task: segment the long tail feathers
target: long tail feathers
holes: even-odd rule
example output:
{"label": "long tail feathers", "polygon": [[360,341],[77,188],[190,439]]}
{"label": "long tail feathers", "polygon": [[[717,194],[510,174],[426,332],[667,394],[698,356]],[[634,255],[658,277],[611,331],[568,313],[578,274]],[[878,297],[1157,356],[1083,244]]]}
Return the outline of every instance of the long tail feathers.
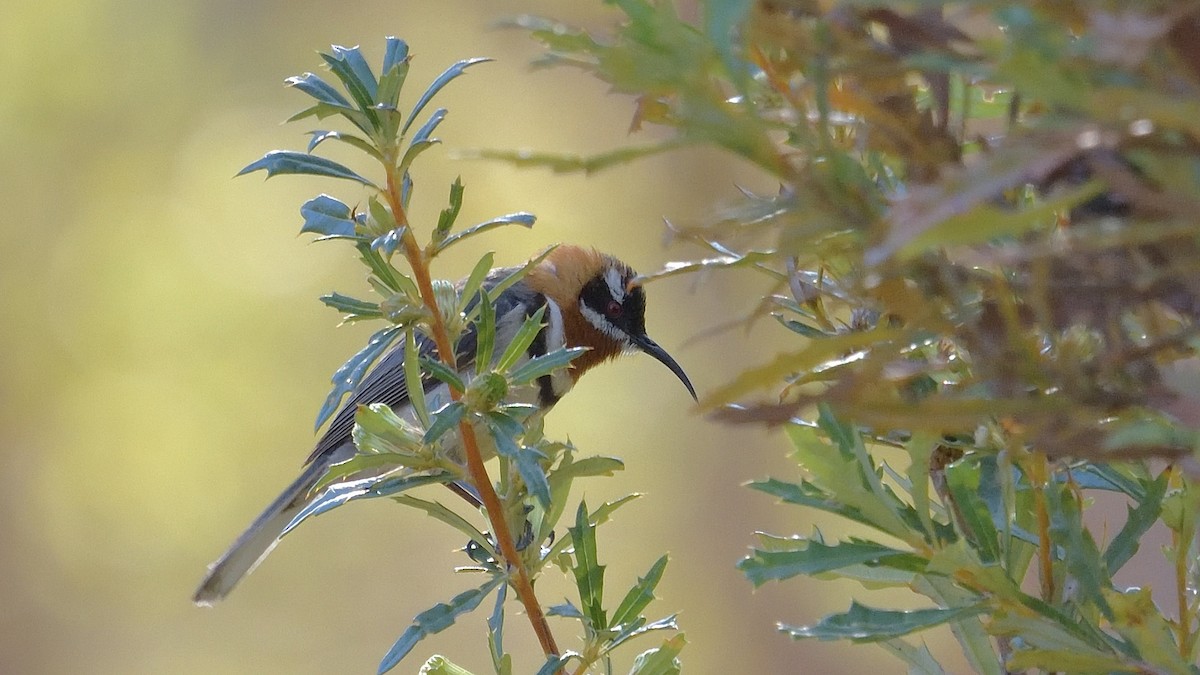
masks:
{"label": "long tail feathers", "polygon": [[193,600],[197,605],[210,606],[225,597],[244,576],[248,574],[271,552],[286,527],[307,503],[310,492],[328,469],[329,463],[319,458],[307,466],[303,473],[277,497],[220,558],[210,566],[208,573],[193,596]]}

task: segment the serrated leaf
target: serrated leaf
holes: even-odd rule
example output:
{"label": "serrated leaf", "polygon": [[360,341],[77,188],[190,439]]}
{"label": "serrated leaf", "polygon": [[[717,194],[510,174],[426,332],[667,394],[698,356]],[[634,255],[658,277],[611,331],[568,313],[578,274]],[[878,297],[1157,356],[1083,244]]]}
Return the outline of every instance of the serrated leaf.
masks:
{"label": "serrated leaf", "polygon": [[598,562],[595,534],[595,526],[591,521],[585,502],[581,502],[577,510],[575,526],[568,528],[574,550],[574,565],[572,570],[580,596],[582,608],[593,630],[602,630],[608,627],[603,602],[604,566]]}
{"label": "serrated leaf", "polygon": [[474,65],[493,60],[489,58],[472,58],[458,61],[440,74],[422,94],[407,117],[400,134],[406,134],[415,119],[434,96],[451,81],[464,73],[467,68]]}
{"label": "serrated leaf", "polygon": [[681,665],[677,657],[681,652],[686,643],[685,635],[679,634],[665,641],[660,647],[643,652],[637,656],[630,671],[630,675],[676,675],[681,672]]}
{"label": "serrated leaf", "polygon": [[1034,668],[1047,672],[1090,673],[1138,673],[1145,672],[1139,665],[1127,662],[1119,656],[1090,653],[1081,653],[1069,650],[1017,649],[1012,652],[1005,663],[1010,672],[1024,672]]}
{"label": "serrated leaf", "polygon": [[749,556],[736,565],[756,587],[772,580],[782,580],[799,575],[814,575],[840,569],[852,565],[871,563],[910,570],[923,568],[925,560],[913,554],[868,541],[847,541],[828,546],[818,541],[809,540],[805,542],[798,542],[799,548],[788,551],[776,551],[756,550]]}
{"label": "serrated leaf", "polygon": [[604,651],[607,654],[626,642],[651,632],[662,630],[678,630],[677,615],[674,614],[647,624],[643,618],[639,618],[632,622],[625,624],[622,631],[612,639]]}
{"label": "serrated leaf", "polygon": [[353,481],[334,484],[326,488],[295,515],[280,535],[285,536],[310,517],[320,515],[354,500],[366,498],[389,497],[410,489],[427,485],[451,482],[450,478],[444,474],[432,475],[409,475],[394,476],[374,476]]}
{"label": "serrated leaf", "polygon": [[[496,371],[505,372],[512,368],[520,358],[524,356],[538,334],[542,329],[542,319],[545,312],[544,304],[525,320],[514,336],[497,362]],[[493,289],[493,294],[497,293]]]}
{"label": "serrated leaf", "polygon": [[438,244],[436,249],[438,253],[452,245],[473,236],[507,225],[520,225],[531,229],[536,221],[536,215],[525,212],[518,212],[497,217],[470,227],[457,233],[449,235]]}
{"label": "serrated leaf", "polygon": [[423,442],[427,445],[434,443],[443,435],[452,428],[456,428],[466,411],[466,406],[460,401],[452,401],[432,415],[432,423],[428,428],[424,437]]}
{"label": "serrated leaf", "polygon": [[448,111],[444,108],[438,108],[431,116],[429,120],[423,125],[418,130],[412,137],[410,144],[414,144],[428,140],[434,131],[444,119]]}
{"label": "serrated leaf", "polygon": [[568,662],[573,655],[569,653],[560,656],[550,655],[547,659],[543,666],[537,671],[536,675],[554,675],[559,672]]}
{"label": "serrated leaf", "polygon": [[282,150],[270,151],[262,158],[248,165],[235,175],[240,176],[259,170],[266,170],[268,178],[278,175],[290,174],[323,176],[351,180],[370,187],[376,187],[372,182],[337,162],[318,156],[300,152]]}
{"label": "serrated leaf", "polygon": [[985,609],[981,606],[972,606],[953,608],[937,608],[901,611],[871,608],[853,601],[849,610],[845,613],[826,616],[816,624],[809,626],[791,626],[780,624],[780,630],[797,639],[814,638],[824,640],[848,639],[854,642],[868,642],[886,640],[979,614]]}
{"label": "serrated leaf", "polygon": [[988,565],[996,563],[1000,556],[1000,545],[998,533],[994,525],[994,518],[981,496],[980,473],[979,465],[966,462],[959,462],[948,467],[945,473],[946,482],[962,522],[968,531],[964,533],[972,543],[982,563]]}
{"label": "serrated leaf", "polygon": [[321,194],[303,204],[300,210],[304,220],[301,232],[313,232],[323,235],[332,235],[354,237],[356,224],[353,218],[351,210],[346,204],[326,194]]}
{"label": "serrated leaf", "polygon": [[386,41],[385,52],[376,95],[376,103],[381,106],[389,107],[394,109],[398,103],[399,95],[407,75],[409,66],[409,51],[408,46],[404,41],[394,37],[388,37]]}
{"label": "serrated leaf", "polygon": [[534,495],[544,508],[549,507],[551,500],[550,485],[539,461],[546,458],[538,451],[518,443],[514,439],[524,434],[524,428],[519,422],[499,412],[488,412],[486,416],[491,434],[495,442],[498,454],[515,462],[518,472],[530,493]]}
{"label": "serrated leaf", "polygon": [[519,386],[527,384],[555,371],[569,366],[572,361],[589,350],[585,347],[575,347],[558,349],[544,355],[533,358],[512,371],[508,377],[510,384],[514,386]]}
{"label": "serrated leaf", "polygon": [[440,212],[439,218],[434,232],[433,243],[433,253],[436,254],[439,245],[448,235],[461,210],[463,200],[464,188],[459,175],[451,186],[448,199],[448,206]]}
{"label": "serrated leaf", "polygon": [[382,161],[382,156],[372,144],[363,138],[337,131],[325,130],[314,130],[307,133],[312,136],[307,147],[307,152],[311,154],[316,147],[327,140],[336,140],[356,148],[371,156],[377,160]]}
{"label": "serrated leaf", "polygon": [[551,606],[546,613],[549,616],[559,616],[567,618],[580,619],[584,618],[583,613],[566,599],[564,602],[558,605]]}
{"label": "serrated leaf", "polygon": [[627,624],[640,617],[642,612],[655,597],[654,591],[661,579],[668,561],[668,556],[664,555],[657,560],[643,577],[639,577],[638,581],[627,593],[618,607],[613,613],[611,619],[611,625],[616,626]]}
{"label": "serrated leaf", "polygon": [[746,370],[729,383],[713,391],[700,402],[701,409],[711,410],[734,401],[738,398],[758,389],[775,386],[792,374],[817,372],[836,361],[865,356],[867,350],[877,345],[902,339],[905,335],[905,331],[889,328],[877,328],[866,331],[849,333],[809,343],[805,348],[798,351],[778,355],[768,363]]}
{"label": "serrated leaf", "polygon": [[494,546],[490,539],[462,516],[440,503],[436,502],[423,500],[409,495],[399,495],[392,498],[398,503],[416,508],[424,512],[429,516],[452,527],[465,535],[493,558],[498,558]]}
{"label": "serrated leaf", "polygon": [[420,368],[420,355],[416,346],[415,331],[411,328],[405,331],[405,348],[404,368],[410,405],[421,426],[427,429],[431,426],[431,421],[423,385],[423,374]]}
{"label": "serrated leaf", "polygon": [[465,384],[457,372],[438,359],[425,357],[421,357],[420,362],[422,370],[440,381],[445,383],[457,391],[462,392],[466,389]]}
{"label": "serrated leaf", "polygon": [[511,672],[511,658],[505,653],[503,645],[503,631],[505,618],[504,607],[507,596],[507,585],[501,585],[498,590],[493,610],[487,621],[488,631],[488,643],[494,669],[501,675]]}
{"label": "serrated leaf", "polygon": [[400,663],[422,639],[439,632],[453,625],[459,616],[475,609],[488,594],[506,580],[503,576],[496,575],[477,588],[466,591],[457,595],[448,603],[440,603],[416,616],[413,623],[397,641],[383,658],[379,666],[378,673],[385,673]]}
{"label": "serrated leaf", "polygon": [[470,671],[450,661],[445,657],[440,655],[434,655],[425,662],[418,671],[418,675],[474,675]]}
{"label": "serrated leaf", "polygon": [[[590,514],[589,521],[596,526],[608,521],[616,510],[642,496],[642,493],[632,493],[619,499],[604,503]],[[560,555],[572,542],[571,537],[561,537],[553,544],[549,553],[543,559],[551,560]]]}
{"label": "serrated leaf", "polygon": [[307,71],[301,75],[289,77],[285,81],[286,85],[297,89],[307,94],[323,104],[345,109],[352,110],[351,103],[334,88],[317,75]]}
{"label": "serrated leaf", "polygon": [[371,365],[391,344],[399,333],[399,328],[393,326],[380,330],[370,337],[365,347],[345,362],[333,375],[331,379],[333,387],[317,415],[314,430],[319,429],[337,409],[343,397],[356,388]]}
{"label": "serrated leaf", "polygon": [[374,106],[377,87],[377,83],[374,73],[361,52],[358,46],[347,48],[342,46],[332,45],[332,54],[322,54],[323,59],[330,65],[332,71],[338,76],[359,105],[364,111]]}
{"label": "serrated leaf", "polygon": [[1135,647],[1142,660],[1155,672],[1168,673],[1175,675],[1194,675],[1194,666],[1181,656],[1175,640],[1175,634],[1170,623],[1156,605],[1150,589],[1131,589],[1125,593],[1104,587],[1103,592],[1106,606],[1111,608],[1112,623],[1111,627]]}
{"label": "serrated leaf", "polygon": [[477,368],[483,370],[490,367],[494,352],[495,330],[495,307],[486,289],[479,288],[480,301],[478,305],[479,311],[475,324],[476,330],[476,360]]}
{"label": "serrated leaf", "polygon": [[1167,475],[1165,471],[1156,479],[1145,483],[1144,497],[1134,509],[1127,506],[1127,518],[1125,524],[1109,544],[1104,553],[1104,564],[1110,574],[1114,574],[1130,560],[1138,550],[1141,538],[1157,521],[1162,512],[1163,500],[1168,486]]}
{"label": "serrated leaf", "polygon": [[908,675],[945,675],[945,671],[933,656],[924,642],[918,647],[898,638],[877,643],[883,648],[905,662],[909,666]]}
{"label": "serrated leaf", "polygon": [[1083,524],[1081,509],[1070,486],[1054,483],[1043,487],[1050,513],[1050,532],[1052,541],[1063,548],[1066,567],[1076,582],[1080,599],[1092,602],[1111,620],[1112,616],[1103,591],[1112,587],[1111,577],[1103,567],[1103,560],[1091,534]]}
{"label": "serrated leaf", "polygon": [[646,146],[629,147],[587,156],[576,154],[486,149],[458,152],[456,156],[463,159],[482,159],[506,162],[518,167],[527,168],[545,168],[557,173],[582,173],[586,175],[646,157],[667,152],[687,145],[688,141],[681,139],[673,139]]}

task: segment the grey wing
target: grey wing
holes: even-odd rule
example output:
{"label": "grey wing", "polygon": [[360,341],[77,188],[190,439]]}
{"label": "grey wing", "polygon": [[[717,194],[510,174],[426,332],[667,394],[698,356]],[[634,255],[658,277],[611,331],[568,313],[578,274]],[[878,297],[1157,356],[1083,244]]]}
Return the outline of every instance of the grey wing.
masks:
{"label": "grey wing", "polygon": [[[396,409],[408,403],[409,397],[404,365],[405,350],[401,342],[391,348],[368,373],[338,411],[306,461],[310,462],[327,453],[331,453],[351,441],[357,409],[361,405],[382,403]],[[523,307],[528,315],[544,304],[545,299],[518,284],[494,301],[497,319]],[[456,348],[459,370],[473,366],[477,343],[476,329],[473,323],[463,334]],[[432,340],[417,332],[416,339],[418,354],[432,358],[438,352]],[[491,271],[483,286],[489,290],[517,268],[503,268]],[[423,383],[426,392],[439,383],[428,377]],[[498,348],[512,335],[500,335],[497,339]],[[468,312],[478,300],[477,295],[467,306]]]}

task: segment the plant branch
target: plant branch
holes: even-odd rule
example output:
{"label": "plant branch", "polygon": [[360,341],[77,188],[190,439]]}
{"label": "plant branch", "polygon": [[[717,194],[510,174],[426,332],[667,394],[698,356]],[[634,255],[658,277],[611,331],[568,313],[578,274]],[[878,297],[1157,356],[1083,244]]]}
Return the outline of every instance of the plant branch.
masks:
{"label": "plant branch", "polygon": [[[509,565],[516,570],[516,576],[511,581],[526,611],[534,631],[545,654],[557,656],[559,651],[531,583],[526,569],[504,516],[504,510],[487,473],[474,430],[465,418],[458,424],[470,477],[481,499],[501,553]],[[432,315],[432,332],[440,360],[451,368],[457,370],[456,356],[434,293],[426,257],[417,243],[408,222],[401,200],[394,163],[385,166],[387,173],[386,197],[392,210],[397,226],[403,230],[401,241],[423,302]],[[450,386],[450,396],[453,401],[461,400],[462,392]]]}

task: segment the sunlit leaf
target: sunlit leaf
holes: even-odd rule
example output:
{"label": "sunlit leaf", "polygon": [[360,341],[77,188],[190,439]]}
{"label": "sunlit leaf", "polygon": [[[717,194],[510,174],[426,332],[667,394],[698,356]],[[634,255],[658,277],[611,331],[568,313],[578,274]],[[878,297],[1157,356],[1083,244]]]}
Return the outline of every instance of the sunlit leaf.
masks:
{"label": "sunlit leaf", "polygon": [[900,566],[910,570],[923,568],[925,560],[920,557],[879,544],[866,541],[848,541],[829,546],[817,541],[809,541],[790,551],[772,551],[756,550],[748,557],[739,562],[737,566],[756,587],[772,580],[781,580],[800,575],[813,575],[840,569],[851,565],[870,563],[895,567]]}
{"label": "sunlit leaf", "polygon": [[266,170],[268,178],[278,175],[290,174],[322,176],[352,180],[370,187],[375,187],[372,182],[337,162],[318,156],[300,152],[282,150],[270,151],[262,158],[246,166],[236,175],[240,176],[259,170]]}
{"label": "sunlit leaf", "polygon": [[440,603],[416,616],[413,623],[389,650],[380,663],[378,672],[383,673],[393,669],[415,647],[418,642],[453,625],[459,616],[475,609],[485,597],[506,580],[498,574],[477,588],[460,593],[447,603]]}
{"label": "sunlit leaf", "polygon": [[686,643],[685,635],[679,634],[663,642],[660,647],[643,652],[636,657],[629,675],[676,675],[681,672],[682,667],[678,657]]}
{"label": "sunlit leaf", "polygon": [[848,612],[828,616],[812,626],[795,626],[781,625],[779,629],[795,638],[815,638],[823,640],[846,639],[856,642],[866,642],[886,640],[979,614],[985,609],[980,606],[973,606],[953,608],[938,608],[902,611],[870,608],[853,601]]}
{"label": "sunlit leaf", "polygon": [[570,363],[589,349],[581,347],[554,350],[547,354],[531,359],[511,372],[509,376],[510,383],[515,386],[527,384],[554,371],[567,367]]}
{"label": "sunlit leaf", "polygon": [[356,388],[371,365],[391,344],[399,334],[399,328],[392,326],[381,330],[372,335],[366,346],[348,360],[333,374],[331,381],[334,385],[317,415],[314,428],[318,430],[337,409],[343,397]]}
{"label": "sunlit leaf", "polygon": [[493,219],[477,224],[459,232],[449,235],[438,244],[437,251],[441,251],[456,243],[473,236],[507,225],[519,225],[532,229],[537,217],[530,213],[518,212],[497,217]]}
{"label": "sunlit leaf", "polygon": [[352,237],[356,234],[355,229],[356,225],[349,207],[342,202],[325,194],[321,194],[303,204],[300,211],[305,221],[300,232],[313,232],[323,235],[336,235]]}
{"label": "sunlit leaf", "polygon": [[491,58],[472,58],[458,61],[440,74],[422,94],[410,112],[400,133],[405,135],[415,119],[434,96],[453,79],[463,74],[468,67],[481,63],[491,61]]}
{"label": "sunlit leaf", "polygon": [[617,626],[628,623],[641,616],[642,612],[655,597],[654,591],[661,579],[668,561],[668,556],[664,555],[657,560],[646,574],[638,579],[637,583],[629,590],[618,607],[613,613],[611,619],[611,625]]}
{"label": "sunlit leaf", "polygon": [[585,503],[581,502],[577,510],[575,525],[569,528],[570,535],[574,550],[574,560],[573,573],[583,609],[588,621],[594,630],[599,630],[609,627],[603,606],[604,566],[598,562],[595,532],[595,524],[592,523]]}

